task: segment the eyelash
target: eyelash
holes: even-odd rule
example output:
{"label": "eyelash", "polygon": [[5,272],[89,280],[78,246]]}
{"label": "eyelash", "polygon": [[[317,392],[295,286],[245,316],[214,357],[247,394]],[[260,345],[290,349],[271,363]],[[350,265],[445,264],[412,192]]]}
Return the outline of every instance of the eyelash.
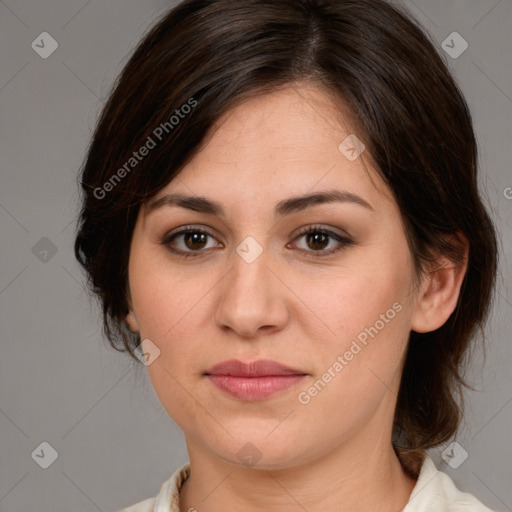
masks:
{"label": "eyelash", "polygon": [[[321,250],[316,251],[303,249],[297,249],[300,253],[310,255],[317,258],[329,256],[337,252],[354,243],[352,240],[320,226],[307,226],[298,233],[294,239],[294,241],[303,236],[312,233],[318,233],[323,234],[335,239],[340,245],[333,249],[327,251]],[[166,234],[161,242],[162,245],[166,246],[168,250],[185,258],[192,257],[199,257],[205,249],[194,251],[184,251],[171,248],[171,244],[177,236],[193,233],[200,233],[215,238],[213,234],[206,230],[192,226],[186,226],[178,232]]]}

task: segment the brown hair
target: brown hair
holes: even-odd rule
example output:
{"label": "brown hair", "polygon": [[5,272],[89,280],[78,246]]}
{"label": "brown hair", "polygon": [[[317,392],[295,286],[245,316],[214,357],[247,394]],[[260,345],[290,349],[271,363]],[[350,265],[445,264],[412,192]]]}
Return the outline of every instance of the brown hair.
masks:
{"label": "brown hair", "polygon": [[379,172],[392,191],[400,209],[418,275],[437,251],[459,261],[462,256],[446,234],[463,233],[469,242],[469,261],[456,310],[442,327],[431,333],[411,333],[395,414],[394,445],[409,473],[417,473],[420,451],[448,440],[456,431],[461,418],[463,373],[469,343],[488,316],[497,265],[496,237],[493,225],[480,199],[477,184],[477,148],[469,110],[461,92],[426,34],[407,13],[382,0],[186,0],[170,11],[146,35],[126,65],[103,110],[89,148],[81,176],[83,200],[74,254],[86,271],[90,287],[102,304],[105,334],[114,348],[132,355],[141,338],[128,330],[124,320],[128,310],[128,266],[130,242],[140,206],[169,183],[195,154],[216,120],[232,107],[249,98],[295,82],[312,81],[351,110],[362,138]]}

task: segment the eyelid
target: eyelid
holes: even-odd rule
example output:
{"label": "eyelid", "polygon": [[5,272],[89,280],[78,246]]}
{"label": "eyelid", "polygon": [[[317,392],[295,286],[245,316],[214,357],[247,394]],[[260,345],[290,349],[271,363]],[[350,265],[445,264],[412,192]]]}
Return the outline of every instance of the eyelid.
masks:
{"label": "eyelid", "polygon": [[[309,224],[299,229],[295,235],[295,238],[304,234],[308,233],[312,231],[317,231],[335,235],[341,238],[351,239],[352,237],[347,233],[343,231],[338,228],[333,228],[332,227],[320,224]],[[335,229],[338,229],[339,232],[335,231]]]}

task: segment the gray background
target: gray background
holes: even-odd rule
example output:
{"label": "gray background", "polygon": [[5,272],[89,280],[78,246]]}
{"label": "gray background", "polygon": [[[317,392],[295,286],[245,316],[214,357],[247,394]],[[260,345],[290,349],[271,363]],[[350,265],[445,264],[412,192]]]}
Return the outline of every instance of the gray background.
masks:
{"label": "gray background", "polygon": [[[0,194],[1,247],[0,288],[2,354],[0,361],[0,512],[53,511],[114,511],[155,494],[174,469],[188,460],[182,433],[160,406],[143,367],[138,369],[128,357],[113,351],[102,338],[98,312],[85,293],[81,273],[72,253],[77,200],[77,174],[100,109],[116,75],[141,36],[173,2],[161,0],[38,0],[0,0],[0,167],[3,179]],[[511,307],[512,179],[512,4],[510,0],[413,0],[405,3],[434,37],[470,104],[480,144],[481,184],[502,238],[501,269],[497,298],[489,325],[486,359],[476,350],[471,380],[476,390],[467,394],[467,417],[463,433],[456,439],[470,456],[458,469],[451,469],[441,456],[442,448],[431,452],[439,468],[450,474],[460,488],[471,492],[495,510],[512,510],[512,444],[510,439],[512,420],[512,382]],[[47,60],[40,57],[30,45],[45,30],[58,42],[58,48]],[[456,60],[442,51],[442,42],[456,30],[470,45]],[[45,440],[59,455],[46,470],[40,467],[31,453]]]}

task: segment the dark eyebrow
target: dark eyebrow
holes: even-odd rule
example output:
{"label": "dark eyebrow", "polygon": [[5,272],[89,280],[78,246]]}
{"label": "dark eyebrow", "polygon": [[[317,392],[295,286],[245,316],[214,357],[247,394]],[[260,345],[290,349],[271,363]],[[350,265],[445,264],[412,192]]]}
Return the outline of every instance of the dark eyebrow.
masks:
{"label": "dark eyebrow", "polygon": [[[315,205],[336,202],[356,204],[372,211],[374,210],[369,203],[359,196],[351,192],[334,190],[315,193],[303,196],[294,197],[281,201],[276,205],[274,215],[277,216],[283,216],[302,211]],[[146,209],[147,214],[163,206],[178,206],[199,212],[213,215],[221,217],[225,217],[224,207],[221,203],[199,196],[186,196],[182,194],[173,193],[164,196],[149,203]]]}

